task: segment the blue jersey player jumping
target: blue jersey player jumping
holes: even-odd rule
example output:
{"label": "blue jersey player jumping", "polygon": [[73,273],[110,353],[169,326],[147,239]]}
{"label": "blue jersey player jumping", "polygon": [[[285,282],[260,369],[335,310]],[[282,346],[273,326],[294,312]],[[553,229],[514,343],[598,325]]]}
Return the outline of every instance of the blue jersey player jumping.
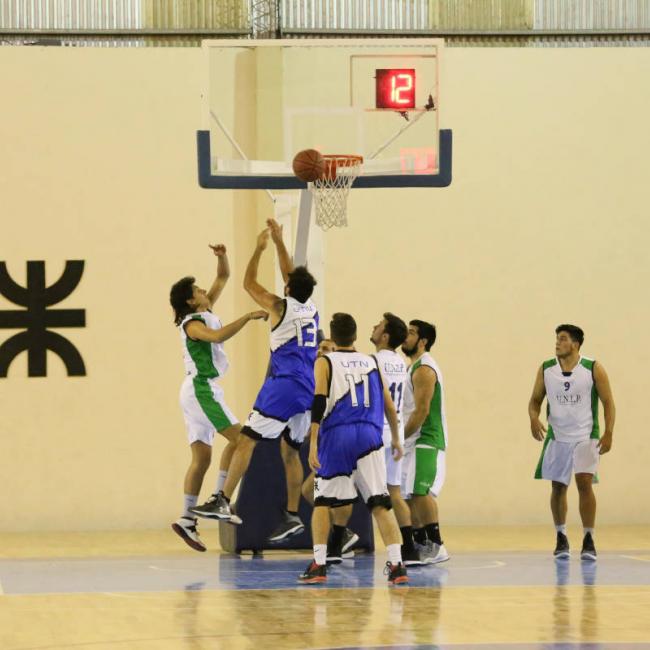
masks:
{"label": "blue jersey player jumping", "polygon": [[[254,300],[269,312],[271,328],[271,363],[270,372],[257,396],[253,409],[241,431],[241,435],[232,459],[222,491],[212,496],[206,504],[191,510],[199,516],[227,520],[232,518],[229,502],[236,487],[249,465],[254,447],[259,440],[281,438],[281,452],[287,479],[287,506],[282,520],[268,541],[279,541],[291,535],[302,532],[304,525],[297,513],[301,492],[303,473],[298,451],[309,430],[310,414],[314,388],[314,364],[317,354],[319,317],[311,297],[316,281],[305,267],[295,267],[282,240],[282,228],[273,220],[268,220],[268,227],[258,235],[256,248],[245,271],[244,287]],[[271,236],[275,245],[285,285],[285,298],[274,295],[257,282],[257,277],[260,258]]]}
{"label": "blue jersey player jumping", "polygon": [[331,336],[337,350],[326,354],[317,360],[315,367],[315,388],[311,416],[310,466],[316,471],[312,528],[314,559],[298,580],[309,585],[327,581],[326,568],[327,542],[330,525],[330,508],[343,506],[356,501],[358,492],[374,516],[388,553],[387,571],[389,584],[399,584],[409,582],[401,556],[402,537],[392,507],[388,491],[383,436],[384,414],[390,426],[394,458],[398,460],[402,455],[396,410],[373,357],[356,352],[353,346],[356,339],[356,323],[350,314],[338,313],[333,315],[330,325]]}

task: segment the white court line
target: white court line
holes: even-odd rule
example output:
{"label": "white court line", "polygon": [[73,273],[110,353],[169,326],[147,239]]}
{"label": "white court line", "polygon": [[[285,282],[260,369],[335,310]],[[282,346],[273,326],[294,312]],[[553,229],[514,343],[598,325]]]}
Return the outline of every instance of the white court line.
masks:
{"label": "white court line", "polygon": [[624,555],[619,556],[626,559],[629,559],[644,562],[650,562],[650,557],[643,557]]}
{"label": "white court line", "polygon": [[[495,560],[487,564],[462,567],[454,566],[454,571],[463,570],[474,570],[489,569],[500,568],[506,566],[506,562]],[[438,563],[431,565],[424,565],[427,566],[441,566],[445,563]]]}

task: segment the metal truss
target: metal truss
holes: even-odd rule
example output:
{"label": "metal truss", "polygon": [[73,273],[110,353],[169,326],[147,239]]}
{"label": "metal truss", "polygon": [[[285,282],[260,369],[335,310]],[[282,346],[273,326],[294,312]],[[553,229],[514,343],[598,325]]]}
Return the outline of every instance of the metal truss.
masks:
{"label": "metal truss", "polygon": [[249,0],[250,21],[251,31],[251,37],[255,39],[272,38],[278,38],[280,34],[279,7],[279,0]]}

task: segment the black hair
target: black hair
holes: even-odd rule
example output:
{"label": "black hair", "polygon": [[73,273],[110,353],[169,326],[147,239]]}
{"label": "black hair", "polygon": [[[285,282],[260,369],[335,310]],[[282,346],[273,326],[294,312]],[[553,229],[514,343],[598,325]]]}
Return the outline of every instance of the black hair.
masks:
{"label": "black hair", "polygon": [[433,324],[420,320],[412,320],[408,323],[413,326],[417,327],[419,339],[426,339],[425,350],[428,352],[435,342],[436,338],[436,328]]}
{"label": "black hair", "polygon": [[557,327],[555,331],[556,335],[562,332],[566,332],[572,340],[572,341],[577,342],[579,346],[582,346],[584,339],[584,331],[579,327],[574,325],[568,324],[562,324]]}
{"label": "black hair", "polygon": [[170,292],[170,303],[175,312],[174,321],[175,325],[179,325],[186,316],[193,312],[193,308],[189,305],[187,301],[193,298],[193,287],[195,282],[195,278],[190,276],[186,276],[173,285]]}
{"label": "black hair", "polygon": [[305,266],[297,266],[293,271],[288,274],[288,279],[287,283],[288,295],[302,303],[306,302],[311,297],[314,288],[317,283],[315,279],[310,273]]}
{"label": "black hair", "polygon": [[348,347],[352,345],[356,339],[357,331],[357,326],[355,320],[350,314],[342,313],[334,313],[330,325],[331,338],[337,346],[344,347]]}
{"label": "black hair", "polygon": [[388,344],[390,348],[394,350],[400,346],[405,341],[408,332],[406,324],[403,320],[389,312],[387,312],[382,315],[386,322],[384,327],[384,331],[389,337]]}

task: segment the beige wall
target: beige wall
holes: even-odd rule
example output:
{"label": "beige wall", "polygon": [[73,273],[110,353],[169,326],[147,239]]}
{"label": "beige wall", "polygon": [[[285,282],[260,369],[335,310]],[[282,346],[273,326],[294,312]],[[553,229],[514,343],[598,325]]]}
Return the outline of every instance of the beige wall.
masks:
{"label": "beige wall", "polygon": [[[351,226],[327,236],[327,299],[327,311],[350,310],[359,320],[361,349],[382,310],[435,320],[440,332],[434,352],[445,373],[450,430],[449,475],[441,503],[443,523],[507,523],[547,521],[547,487],[530,479],[539,448],[528,433],[526,406],[537,363],[553,353],[553,328],[561,321],[578,322],[587,332],[584,352],[601,360],[610,373],[619,411],[614,451],[603,461],[599,505],[601,522],[650,523],[645,474],[650,458],[650,444],[643,428],[648,351],[644,325],[649,322],[646,205],[650,55],[649,50],[513,50],[451,49],[446,52],[442,119],[455,133],[454,184],[447,190],[358,190],[350,198]],[[239,287],[253,236],[269,209],[254,193],[206,192],[196,184],[194,132],[200,121],[201,53],[197,50],[70,50],[1,48],[0,53],[0,188],[2,223],[0,254],[16,280],[24,282],[25,260],[47,259],[49,283],[57,278],[66,259],[86,259],[86,272],[78,289],[61,306],[87,309],[87,329],[63,331],[81,350],[89,372],[86,378],[66,378],[61,361],[49,354],[48,378],[27,378],[25,354],[16,360],[0,386],[0,474],[3,486],[1,530],[103,529],[164,526],[177,513],[188,454],[177,397],[182,374],[180,348],[167,303],[169,284],[188,272],[207,285],[215,269],[206,243],[219,240],[229,245],[234,273],[217,311],[226,322],[253,306]],[[255,322],[227,346],[234,365],[224,384],[232,408],[244,418],[264,372],[268,347],[264,326]],[[252,135],[263,132],[264,122],[252,110],[241,118]],[[273,283],[268,262],[263,277]],[[0,309],[13,307],[0,297]]]}

